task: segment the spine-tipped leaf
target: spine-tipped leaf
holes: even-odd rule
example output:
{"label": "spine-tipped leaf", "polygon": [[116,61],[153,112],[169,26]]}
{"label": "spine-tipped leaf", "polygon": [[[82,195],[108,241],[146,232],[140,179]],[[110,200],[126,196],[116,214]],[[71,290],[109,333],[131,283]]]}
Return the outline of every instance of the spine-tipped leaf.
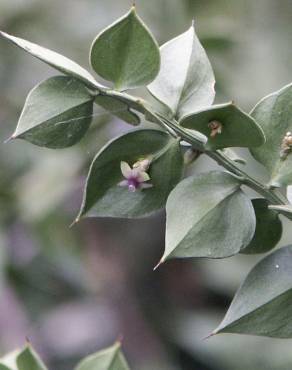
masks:
{"label": "spine-tipped leaf", "polygon": [[[173,187],[180,181],[182,174],[183,160],[178,141],[173,139],[167,134],[161,131],[144,129],[131,132],[124,135],[112,141],[103,148],[96,156],[93,161],[88,175],[84,193],[83,202],[78,219],[83,216],[88,217],[120,217],[129,218],[146,216],[164,207],[168,196]],[[145,185],[151,184],[151,187],[143,189],[138,189],[134,192],[129,191],[127,187],[120,185],[122,181],[127,181],[127,173],[121,171],[121,162],[128,164],[128,171],[130,174],[130,168],[141,159],[145,159],[150,161],[149,167],[146,171],[150,179],[145,179]],[[130,185],[131,179],[129,176],[128,180]]]}
{"label": "spine-tipped leaf", "polygon": [[291,319],[292,313],[292,307],[291,303],[292,297],[292,246],[288,246],[277,250],[262,260],[253,268],[236,294],[226,315],[223,321],[214,333],[230,333],[247,334],[279,338],[292,338],[292,323]]}
{"label": "spine-tipped leaf", "polygon": [[201,132],[208,138],[206,146],[209,149],[214,150],[222,148],[235,147],[254,147],[262,145],[265,141],[264,133],[260,126],[255,121],[252,117],[245,113],[232,103],[224,103],[226,104],[215,105],[211,107],[186,116],[179,123],[184,127]]}
{"label": "spine-tipped leaf", "polygon": [[148,87],[151,94],[171,109],[174,116],[179,118],[207,106],[211,105],[215,96],[215,89],[214,91],[215,80],[212,68],[205,51],[202,46],[195,32],[193,24],[189,30],[177,37],[164,44],[160,49],[161,53],[161,66],[160,71],[157,77]]}
{"label": "spine-tipped leaf", "polygon": [[18,370],[47,370],[47,368],[42,361],[38,355],[29,344],[24,350],[20,352],[16,359],[17,366]]}
{"label": "spine-tipped leaf", "polygon": [[251,113],[251,114],[263,129],[266,139],[265,144],[258,148],[251,149],[251,152],[255,159],[264,165],[269,172],[271,178],[270,183],[274,186],[280,186],[292,184],[292,157],[291,153],[292,149],[292,83],[278,91],[264,98],[255,106]]}
{"label": "spine-tipped leaf", "polygon": [[90,93],[85,85],[72,77],[60,76],[49,78],[49,79],[41,83],[32,90],[28,96],[26,101],[15,132],[11,137],[24,139],[36,145],[52,148],[62,148],[71,146],[78,142],[84,135],[88,129],[92,119],[94,97]]}
{"label": "spine-tipped leaf", "polygon": [[87,357],[79,363],[75,370],[130,370],[126,360],[122,352],[120,343],[113,344],[113,346],[98,352],[94,354]]}
{"label": "spine-tipped leaf", "polygon": [[179,257],[198,257],[221,258],[227,257],[238,253],[249,244],[253,236],[255,229],[255,217],[253,208],[251,202],[244,193],[240,190],[240,183],[231,174],[222,172],[213,171],[211,172],[188,178],[179,183],[169,196],[166,207],[166,244],[164,256],[162,258],[162,262],[168,258]]}
{"label": "spine-tipped leaf", "polygon": [[96,73],[105,79],[114,83],[115,89],[122,90],[143,86],[148,84],[155,78],[159,71],[160,65],[160,57],[158,45],[151,33],[136,13],[134,6],[128,13],[100,33],[93,42],[90,55],[91,64]]}
{"label": "spine-tipped leaf", "polygon": [[82,81],[88,85],[92,87],[98,89],[103,87],[97,83],[97,82],[91,74],[82,67],[73,61],[64,56],[53,51],[28,41],[21,38],[16,37],[0,31],[0,35],[27,52],[32,55],[49,65],[67,75],[72,76]]}

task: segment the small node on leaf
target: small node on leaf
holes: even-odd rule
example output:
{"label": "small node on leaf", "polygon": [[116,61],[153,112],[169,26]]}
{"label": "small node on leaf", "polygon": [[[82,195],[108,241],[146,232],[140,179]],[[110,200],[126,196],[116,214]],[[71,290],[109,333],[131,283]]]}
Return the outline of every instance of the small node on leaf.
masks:
{"label": "small node on leaf", "polygon": [[281,146],[280,157],[282,160],[286,159],[288,155],[291,151],[292,147],[292,134],[289,130],[285,135],[282,141]]}
{"label": "small node on leaf", "polygon": [[215,120],[209,122],[208,126],[211,130],[210,136],[211,138],[215,138],[217,134],[221,134],[222,132],[223,127],[221,123],[219,121]]}

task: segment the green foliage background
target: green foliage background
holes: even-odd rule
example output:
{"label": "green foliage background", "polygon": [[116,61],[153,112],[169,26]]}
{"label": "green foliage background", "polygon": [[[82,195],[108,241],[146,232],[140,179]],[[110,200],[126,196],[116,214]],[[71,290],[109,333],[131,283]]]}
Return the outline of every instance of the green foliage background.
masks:
{"label": "green foliage background", "polygon": [[[237,286],[255,262],[254,258],[242,255],[221,261],[183,260],[171,261],[160,267],[156,272],[151,271],[162,254],[164,244],[163,213],[145,220],[86,220],[69,230],[68,226],[75,217],[81,200],[81,191],[88,166],[97,150],[111,138],[129,129],[124,123],[96,107],[94,124],[83,142],[72,148],[59,151],[44,149],[19,141],[0,146],[0,263],[1,267],[0,288],[0,350],[4,353],[22,344],[27,336],[53,370],[70,369],[82,356],[114,342],[122,333],[125,352],[133,369],[142,370],[288,370],[292,367],[291,341],[224,335],[206,341],[202,340],[220,321]],[[194,17],[197,32],[211,60],[217,79],[218,103],[232,99],[247,111],[262,97],[291,81],[292,2],[288,0],[275,1],[271,0],[137,0],[137,9],[154,33],[160,44],[186,30]],[[51,0],[46,2],[39,0],[0,0],[0,29],[61,52],[88,68],[87,54],[91,43],[97,32],[126,12],[131,4],[129,0]],[[3,142],[13,131],[27,93],[35,84],[56,73],[43,64],[0,40],[0,137]],[[216,167],[212,162],[200,159],[194,166],[202,172]],[[280,244],[286,245],[292,234],[287,227]],[[250,171],[264,176],[262,168],[252,162]]]}

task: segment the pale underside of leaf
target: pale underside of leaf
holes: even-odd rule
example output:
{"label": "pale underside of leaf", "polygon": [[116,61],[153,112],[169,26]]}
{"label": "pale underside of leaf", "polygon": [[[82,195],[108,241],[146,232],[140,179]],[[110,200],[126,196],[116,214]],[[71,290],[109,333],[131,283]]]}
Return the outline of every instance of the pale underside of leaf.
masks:
{"label": "pale underside of leaf", "polygon": [[2,365],[2,369],[0,365],[0,368],[2,370],[17,370],[16,357],[17,359],[17,357],[21,351],[22,350],[18,349],[7,354],[3,357],[0,360],[0,364]]}
{"label": "pale underside of leaf", "polygon": [[157,78],[147,87],[151,94],[170,108],[175,116],[179,118],[187,114],[195,111],[203,107],[211,105],[215,96],[215,89],[214,91],[215,80],[211,66],[206,54],[195,33],[194,27],[192,26],[188,31],[168,42],[161,47],[161,68]]}
{"label": "pale underside of leaf", "polygon": [[73,61],[66,57],[53,51],[40,46],[23,39],[16,37],[0,31],[0,35],[13,43],[19,47],[47,64],[63,73],[81,80],[86,84],[96,89],[103,88],[103,86],[98,83],[91,74],[82,67]]}

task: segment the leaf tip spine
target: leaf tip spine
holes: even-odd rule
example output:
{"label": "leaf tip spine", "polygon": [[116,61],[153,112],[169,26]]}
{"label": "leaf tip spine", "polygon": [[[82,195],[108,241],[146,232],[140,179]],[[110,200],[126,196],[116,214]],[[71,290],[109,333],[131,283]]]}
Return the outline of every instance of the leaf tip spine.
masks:
{"label": "leaf tip spine", "polygon": [[12,135],[4,141],[4,144],[8,143],[16,138],[16,135],[14,134]]}
{"label": "leaf tip spine", "polygon": [[203,340],[207,340],[216,335],[217,333],[217,329],[215,330],[205,337],[204,336]]}
{"label": "leaf tip spine", "polygon": [[69,226],[69,228],[71,228],[75,226],[80,220],[80,216],[79,216],[74,220],[73,221]]}
{"label": "leaf tip spine", "polygon": [[26,345],[29,346],[31,345],[31,342],[29,338],[28,337],[27,335],[25,338]]}
{"label": "leaf tip spine", "polygon": [[161,259],[153,269],[153,271],[156,271],[161,264],[165,262],[165,257],[162,257]]}
{"label": "leaf tip spine", "polygon": [[121,347],[122,343],[124,339],[124,338],[123,334],[119,334],[115,342],[116,346]]}

